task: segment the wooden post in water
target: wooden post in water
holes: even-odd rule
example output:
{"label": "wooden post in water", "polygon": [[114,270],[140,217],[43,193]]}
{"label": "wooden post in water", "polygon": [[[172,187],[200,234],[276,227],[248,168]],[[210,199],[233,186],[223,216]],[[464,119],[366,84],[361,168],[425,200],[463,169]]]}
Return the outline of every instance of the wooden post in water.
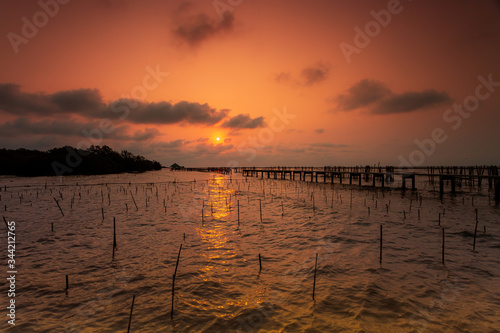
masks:
{"label": "wooden post in water", "polygon": [[[131,196],[133,200],[134,204],[136,208],[136,210],[138,210],[138,206],[137,205],[134,197],[131,191],[130,192]],[[137,191],[137,186],[136,189]]]}
{"label": "wooden post in water", "polygon": [[383,227],[381,223],[380,228],[380,248],[379,261],[381,265],[382,262],[382,252],[383,236]]}
{"label": "wooden post in water", "polygon": [[259,199],[259,203],[260,215],[260,221],[262,224],[262,210],[261,199]]}
{"label": "wooden post in water", "polygon": [[[53,198],[57,205],[63,217],[64,217],[64,215],[63,211],[60,206],[58,201],[55,197]],[[5,209],[6,211],[6,207],[5,205]]]}
{"label": "wooden post in water", "polygon": [[313,292],[312,297],[314,301],[315,299],[315,291],[316,279],[317,267],[318,253],[316,253],[316,257],[314,273],[313,288]]}
{"label": "wooden post in water", "polygon": [[113,229],[114,233],[113,238],[113,248],[117,248],[116,235],[116,221],[114,216],[113,219]]}
{"label": "wooden post in water", "polygon": [[65,288],[66,292],[67,293],[69,289],[69,280],[68,275],[64,276],[66,277],[66,290]]}
{"label": "wooden post in water", "polygon": [[259,274],[262,269],[261,259],[261,255],[260,252],[258,256],[259,258]]}
{"label": "wooden post in water", "polygon": [[475,225],[474,235],[473,246],[473,252],[475,249],[476,241],[477,231],[478,221],[476,218]]}
{"label": "wooden post in water", "polygon": [[135,294],[133,297],[130,313],[129,318],[128,328],[127,333],[131,332],[130,331],[131,324],[133,312],[133,310],[135,299]]}
{"label": "wooden post in water", "polygon": [[175,289],[175,282],[176,274],[178,266],[182,247],[182,243],[181,243],[178,254],[175,270],[173,276],[172,287],[172,291],[171,310],[171,319],[173,319],[174,307]]}
{"label": "wooden post in water", "polygon": [[445,265],[445,259],[444,261],[445,251],[445,230],[443,226],[442,231],[442,264]]}
{"label": "wooden post in water", "polygon": [[239,200],[237,200],[237,213],[238,227],[240,223],[240,211]]}

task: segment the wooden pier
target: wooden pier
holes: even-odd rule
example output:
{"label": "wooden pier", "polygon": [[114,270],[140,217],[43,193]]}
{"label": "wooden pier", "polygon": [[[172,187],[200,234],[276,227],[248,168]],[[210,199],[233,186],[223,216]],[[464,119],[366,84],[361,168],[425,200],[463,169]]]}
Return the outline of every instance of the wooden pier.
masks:
{"label": "wooden pier", "polygon": [[241,172],[244,177],[256,177],[285,180],[295,180],[297,175],[300,181],[316,182],[317,183],[321,181],[325,183],[329,182],[333,184],[336,178],[341,185],[347,178],[350,185],[355,184],[362,187],[362,178],[367,182],[371,181],[371,187],[377,187],[384,188],[387,182],[393,183],[396,176],[401,179],[401,190],[407,190],[407,182],[411,181],[411,190],[417,190],[416,185],[416,177],[427,177],[430,183],[435,183],[436,177],[439,182],[439,191],[442,195],[445,190],[445,182],[451,184],[451,193],[455,193],[457,186],[465,183],[471,186],[476,186],[481,187],[484,180],[488,180],[489,188],[494,188],[495,194],[495,201],[500,203],[500,177],[498,174],[498,167],[494,166],[470,167],[444,167],[406,168],[396,168],[391,166],[385,167],[325,167],[321,168],[307,167],[293,167],[239,168],[234,171]]}
{"label": "wooden pier", "polygon": [[390,166],[355,166],[351,167],[343,166],[328,166],[324,167],[241,167],[237,168],[217,167],[183,168],[187,171],[210,172],[227,174],[240,173],[245,177],[257,177],[284,180],[296,180],[312,182],[334,183],[335,178],[342,185],[348,178],[350,186],[354,184],[362,187],[362,181],[371,182],[372,187],[386,188],[387,183],[393,183],[396,177],[401,178],[401,190],[407,190],[407,182],[411,181],[411,190],[416,190],[416,177],[426,177],[431,184],[435,184],[436,178],[439,182],[439,191],[441,195],[445,193],[445,183],[451,185],[451,193],[455,193],[458,186],[465,184],[472,187],[476,186],[480,188],[484,180],[488,181],[489,188],[494,190],[495,203],[500,203],[500,179],[498,166],[472,166],[454,167],[436,166],[407,168]]}

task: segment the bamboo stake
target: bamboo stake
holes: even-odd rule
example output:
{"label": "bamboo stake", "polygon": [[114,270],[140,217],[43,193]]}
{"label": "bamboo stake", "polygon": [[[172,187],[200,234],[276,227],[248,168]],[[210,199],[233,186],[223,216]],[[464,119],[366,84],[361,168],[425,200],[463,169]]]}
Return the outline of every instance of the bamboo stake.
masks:
{"label": "bamboo stake", "polygon": [[444,260],[445,252],[445,231],[443,227],[442,229],[442,264],[445,265],[445,258]]}
{"label": "bamboo stake", "polygon": [[380,255],[379,262],[382,263],[382,252],[383,236],[383,227],[381,223],[380,228]]}
{"label": "bamboo stake", "polygon": [[135,294],[133,297],[130,313],[128,327],[127,333],[131,332],[130,331],[131,324],[133,312],[133,310],[135,299]]}
{"label": "bamboo stake", "polygon": [[[134,204],[136,208],[136,210],[138,210],[138,206],[137,205],[134,197],[131,191],[130,192],[131,196],[133,200]],[[136,186],[136,190],[137,192],[137,188]]]}
{"label": "bamboo stake", "polygon": [[178,254],[175,270],[173,275],[172,288],[172,292],[171,311],[171,319],[173,319],[174,307],[175,289],[175,280],[180,256],[182,247],[182,243],[181,243]]}
{"label": "bamboo stake", "polygon": [[314,273],[313,290],[313,292],[312,297],[314,301],[315,299],[315,291],[316,279],[317,267],[318,253],[316,253],[316,257]]}
{"label": "bamboo stake", "polygon": [[[63,211],[60,206],[59,203],[55,197],[53,198],[57,205],[63,217],[64,217],[64,215]],[[6,211],[6,207],[5,205],[5,209]]]}
{"label": "bamboo stake", "polygon": [[260,221],[262,224],[262,208],[261,199],[259,199],[259,203],[260,215]]}
{"label": "bamboo stake", "polygon": [[474,233],[473,248],[473,252],[475,249],[476,242],[477,228],[478,224],[478,220],[476,218],[475,227]]}

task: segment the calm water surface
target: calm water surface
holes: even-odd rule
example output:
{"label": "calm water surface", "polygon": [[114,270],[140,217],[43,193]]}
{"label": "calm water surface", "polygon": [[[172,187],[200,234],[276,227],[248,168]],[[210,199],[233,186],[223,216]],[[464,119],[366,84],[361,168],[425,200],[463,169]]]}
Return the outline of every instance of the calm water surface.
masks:
{"label": "calm water surface", "polygon": [[[249,178],[194,172],[174,172],[164,170],[150,173],[76,177],[1,178],[0,207],[7,220],[16,222],[16,326],[8,325],[5,309],[0,329],[6,332],[126,332],[132,299],[135,294],[131,332],[500,332],[500,213],[486,184],[481,188],[464,186],[456,196],[446,194],[441,201],[435,187],[425,179],[418,180],[418,192],[396,190],[398,180],[387,190],[345,185]],[[7,277],[7,233],[3,226],[0,240],[3,277]],[[175,310],[171,320],[172,279],[181,243],[182,247],[175,284]],[[3,307],[8,305],[8,285],[3,283],[0,299]],[[117,248],[113,259],[113,218],[116,222]],[[478,215],[476,251],[472,251],[476,216],[475,208]],[[442,264],[442,226],[445,231],[445,265]],[[318,256],[314,301],[312,297],[316,252]],[[380,260],[380,224],[383,228],[382,264]],[[69,278],[69,291],[65,291],[67,274]],[[262,271],[259,267],[259,253],[262,259]],[[64,217],[54,199],[59,201]]]}

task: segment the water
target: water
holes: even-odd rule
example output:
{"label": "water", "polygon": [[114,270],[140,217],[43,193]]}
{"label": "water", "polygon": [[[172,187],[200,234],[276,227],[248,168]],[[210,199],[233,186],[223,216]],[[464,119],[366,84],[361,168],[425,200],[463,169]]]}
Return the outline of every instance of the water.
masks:
{"label": "water", "polygon": [[[417,183],[417,193],[352,186],[252,178],[192,172],[162,171],[149,173],[57,178],[0,178],[2,187],[0,205],[5,217],[16,222],[16,326],[8,325],[4,314],[0,327],[5,332],[123,332],[127,330],[132,298],[136,295],[131,326],[131,332],[500,332],[500,210],[490,201],[487,185],[481,189],[464,186],[456,196],[445,195],[441,201],[433,185],[421,178]],[[7,276],[7,235],[3,230],[0,238],[3,276]],[[171,320],[172,280],[180,244],[182,248],[175,284],[174,320]],[[379,227],[383,224],[383,248],[381,265],[379,261]],[[472,251],[476,208],[478,212],[476,251]],[[116,218],[117,248],[113,259],[113,218]],[[7,287],[4,283],[1,293],[2,306],[8,306]],[[442,225],[445,229],[445,266],[442,262]],[[316,252],[318,256],[314,301],[312,295]],[[69,275],[69,291],[65,291],[65,275]],[[58,199],[64,214],[59,211],[54,199]],[[259,253],[262,258],[262,271],[259,271]],[[260,221],[259,200],[262,206],[262,222]],[[237,214],[239,200],[240,224]]]}

